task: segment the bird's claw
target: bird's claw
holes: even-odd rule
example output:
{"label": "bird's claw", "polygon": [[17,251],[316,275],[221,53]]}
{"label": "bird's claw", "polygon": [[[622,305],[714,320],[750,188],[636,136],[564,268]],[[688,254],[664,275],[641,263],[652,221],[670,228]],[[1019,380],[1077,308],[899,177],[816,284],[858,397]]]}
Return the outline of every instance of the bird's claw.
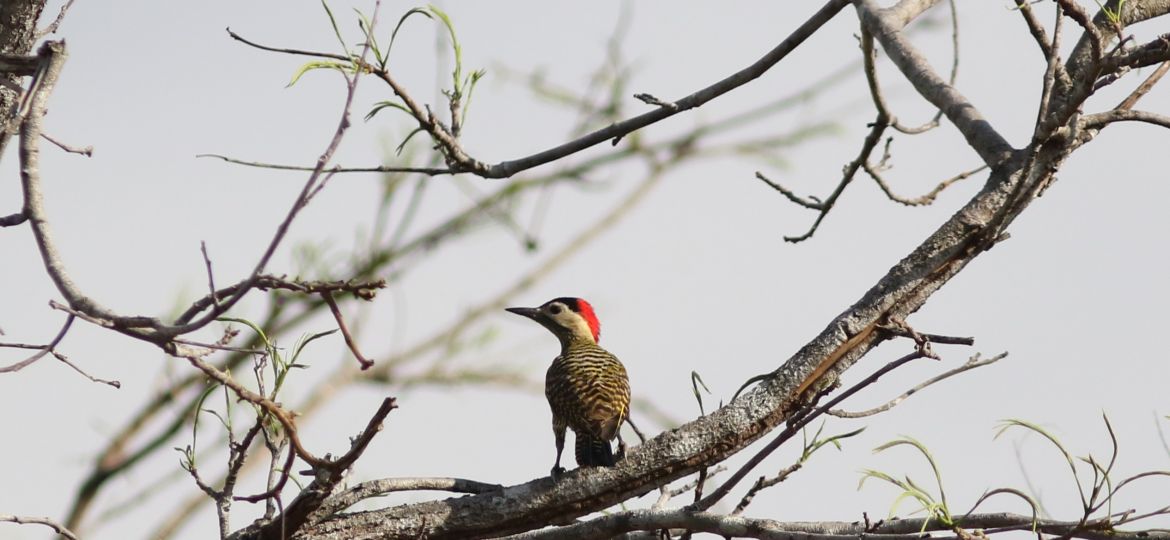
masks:
{"label": "bird's claw", "polygon": [[550,472],[551,479],[555,482],[559,481],[561,477],[566,471],[563,467],[558,466],[554,466]]}

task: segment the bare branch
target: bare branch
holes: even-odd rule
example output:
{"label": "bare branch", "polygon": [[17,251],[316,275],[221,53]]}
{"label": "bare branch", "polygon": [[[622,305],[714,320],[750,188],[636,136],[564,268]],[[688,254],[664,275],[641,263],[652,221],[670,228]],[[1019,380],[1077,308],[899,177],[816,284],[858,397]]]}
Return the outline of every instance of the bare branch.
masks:
{"label": "bare branch", "polygon": [[883,133],[889,125],[883,114],[879,112],[878,118],[873,123],[870,132],[864,140],[863,145],[856,158],[845,166],[842,178],[833,191],[824,202],[819,204],[819,214],[807,232],[798,236],[785,236],[784,241],[792,243],[797,243],[811,238],[843,192],[852,181],[863,164],[867,162],[869,157],[880,141]]}
{"label": "bare branch", "polygon": [[384,419],[396,407],[395,398],[386,397],[380,407],[371,418],[366,427],[358,437],[352,441],[350,450],[346,454],[331,462],[328,468],[316,471],[315,479],[277,516],[266,522],[254,523],[243,531],[248,531],[263,539],[286,539],[286,531],[295,531],[301,528],[302,524],[327,501],[327,498],[344,478],[344,474],[362,454],[377,433],[381,430]]}
{"label": "bare branch", "polygon": [[0,217],[0,227],[6,227],[19,225],[25,222],[28,218],[27,214],[22,211],[22,212],[15,213],[7,216]]}
{"label": "bare branch", "polygon": [[55,358],[64,363],[83,376],[93,382],[107,385],[117,389],[121,389],[121,383],[117,380],[108,380],[95,377],[71,362],[65,355],[55,351],[51,351],[51,353]]}
{"label": "bare branch", "polygon": [[[308,295],[313,294],[318,295],[328,293],[349,292],[360,298],[367,300],[374,298],[376,291],[387,286],[385,279],[368,280],[312,281],[290,280],[285,277],[265,274],[257,277],[251,286],[261,291],[286,290]],[[248,279],[239,283],[217,290],[192,303],[191,307],[176,319],[176,324],[184,325],[201,312],[216,305],[219,299],[237,294],[240,290],[248,285]]]}
{"label": "bare branch", "polygon": [[363,482],[328,498],[318,511],[323,516],[333,515],[363,500],[394,492],[411,491],[444,491],[456,493],[477,494],[501,491],[504,486],[460,478],[440,477],[416,477],[414,478],[388,478]]}
{"label": "bare branch", "polygon": [[710,508],[728,494],[732,488],[772,453],[793,436],[802,428],[860,390],[874,383],[884,375],[916,359],[928,357],[929,353],[925,348],[919,347],[915,351],[889,363],[841,393],[825,404],[806,414],[796,413],[783,431],[767,445],[750,458],[742,467],[727,480],[703,499],[687,507],[692,510],[702,511]]}
{"label": "bare branch", "polygon": [[37,32],[36,37],[37,40],[41,39],[48,35],[53,34],[57,32],[66,14],[73,4],[75,0],[67,0],[63,6],[61,7],[55,19],[45,28]]}
{"label": "bare branch", "polygon": [[1017,0],[1017,9],[1021,14],[1030,32],[1040,49],[1045,59],[1052,57],[1052,51],[1049,38],[1045,29],[1036,16],[1031,7],[1031,0]]}
{"label": "bare branch", "polygon": [[807,199],[801,198],[793,192],[766,177],[762,172],[757,171],[754,176],[782,194],[791,201],[799,205],[810,209],[819,210],[823,208],[824,203],[811,198]]}
{"label": "bare branch", "polygon": [[[673,509],[669,510],[634,510],[616,513],[562,527],[535,531],[505,537],[509,540],[598,540],[633,531],[649,531],[665,529],[685,529],[728,537],[780,540],[846,540],[861,537],[877,540],[910,540],[922,538],[921,531],[954,532],[953,526],[933,518],[914,518],[887,520],[873,526],[860,522],[788,522]],[[953,521],[959,523],[963,530],[1012,530],[1029,531],[1035,522],[1039,531],[1052,535],[1093,540],[1116,538],[1123,540],[1170,540],[1170,532],[1158,529],[1132,532],[1107,529],[1096,529],[1074,521],[1036,520],[1031,516],[1008,513],[991,513],[952,517]],[[952,540],[950,537],[930,537]],[[980,537],[968,535],[964,538]]]}
{"label": "bare branch", "polygon": [[69,315],[59,331],[53,339],[48,344],[41,346],[34,346],[23,344],[0,344],[0,347],[8,347],[26,349],[36,348],[41,350],[31,356],[21,361],[11,365],[0,367],[0,373],[9,373],[18,371],[31,364],[53,351],[65,336],[73,323],[74,315]]}
{"label": "bare branch", "polygon": [[362,370],[366,370],[374,365],[374,361],[366,358],[360,351],[357,345],[356,340],[349,330],[346,324],[339,308],[331,293],[327,291],[321,293],[322,298],[328,306],[336,321],[346,343],[350,350],[358,361]]}
{"label": "bare branch", "polygon": [[992,364],[1007,356],[1006,352],[981,361],[980,355],[976,354],[961,366],[943,373],[915,386],[896,398],[884,404],[874,408],[857,412],[851,412],[838,409],[828,410],[827,415],[843,418],[861,418],[875,415],[893,408],[912,395],[938,382],[970,370]]}
{"label": "bare branch", "polygon": [[1086,129],[1099,129],[1115,122],[1131,121],[1142,122],[1170,129],[1170,116],[1139,110],[1115,109],[1108,111],[1084,116],[1081,120],[1082,126]]}
{"label": "bare branch", "polygon": [[79,540],[77,535],[67,528],[53,520],[46,517],[35,517],[0,514],[0,522],[10,522],[18,524],[34,524],[43,525],[48,527],[58,534],[69,540]]}
{"label": "bare branch", "polygon": [[20,154],[22,187],[24,195],[24,206],[23,213],[27,216],[48,275],[71,307],[86,314],[111,321],[124,328],[132,335],[140,336],[145,335],[135,329],[158,326],[158,320],[146,317],[120,317],[82,293],[69,276],[62,262],[43,210],[43,198],[40,188],[39,155],[38,143],[42,133],[42,123],[49,95],[53,89],[67,56],[64,43],[59,41],[50,41],[43,44],[38,52],[39,65],[25,104],[20,133]]}
{"label": "bare branch", "polygon": [[908,198],[897,195],[888,184],[877,167],[867,162],[864,166],[866,173],[870,176],[889,199],[895,202],[909,206],[923,206],[932,204],[941,193],[952,185],[987,169],[987,164],[967,171],[962,172],[952,177],[942,181],[928,192],[918,197]]}
{"label": "bare branch", "polygon": [[1150,75],[1121,102],[1114,108],[1125,110],[1132,109],[1140,99],[1150,91],[1170,69],[1170,59],[1159,65]]}
{"label": "bare branch", "polygon": [[[346,167],[334,166],[327,170],[332,173],[372,172],[379,173],[415,173],[433,176],[454,174],[457,172],[449,168],[409,167],[380,166],[372,167]],[[299,166],[242,160],[217,154],[197,154],[195,158],[217,158],[227,162],[237,164],[260,168],[296,171],[313,171],[315,166]]]}
{"label": "bare branch", "polygon": [[93,146],[77,147],[71,146],[59,141],[44,133],[41,133],[41,137],[47,140],[61,149],[69,153],[73,153],[83,155],[86,157],[92,157],[94,150]]}
{"label": "bare branch", "polygon": [[887,55],[923,97],[942,111],[960,132],[971,146],[989,166],[995,167],[1003,163],[1012,153],[1012,147],[982,116],[966,97],[937,75],[926,60],[902,34],[896,20],[889,13],[881,11],[873,0],[859,0],[855,5],[863,24],[882,45]]}

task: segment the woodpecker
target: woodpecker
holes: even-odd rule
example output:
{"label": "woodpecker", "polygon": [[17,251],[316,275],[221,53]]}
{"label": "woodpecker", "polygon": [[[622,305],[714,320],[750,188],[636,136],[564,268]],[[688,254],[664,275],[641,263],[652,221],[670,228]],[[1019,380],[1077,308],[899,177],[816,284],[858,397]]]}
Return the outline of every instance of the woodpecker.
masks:
{"label": "woodpecker", "polygon": [[575,438],[575,455],[578,466],[615,466],[616,460],[609,441],[617,438],[619,442],[619,459],[625,452],[618,430],[629,415],[630,389],[626,369],[615,356],[599,346],[600,324],[591,305],[581,298],[561,297],[549,301],[537,308],[516,307],[505,310],[536,321],[555,335],[561,343],[561,353],[553,361],[546,374],[545,393],[552,412],[552,424],[557,454],[552,474],[555,481],[564,470],[560,464],[567,428],[572,428]]}

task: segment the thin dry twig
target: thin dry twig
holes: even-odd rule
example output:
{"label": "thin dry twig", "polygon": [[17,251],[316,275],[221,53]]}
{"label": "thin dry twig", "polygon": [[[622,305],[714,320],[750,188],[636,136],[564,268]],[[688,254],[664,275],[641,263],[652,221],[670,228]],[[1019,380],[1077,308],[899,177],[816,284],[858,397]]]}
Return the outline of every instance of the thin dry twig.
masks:
{"label": "thin dry twig", "polygon": [[917,385],[895,398],[880,406],[862,411],[852,412],[839,409],[828,410],[826,414],[841,418],[861,418],[875,415],[890,410],[912,395],[936,383],[967,371],[995,363],[1007,356],[1006,352],[987,359],[980,359],[979,353],[973,356],[961,366],[931,378]]}
{"label": "thin dry twig", "polygon": [[64,338],[71,326],[75,317],[72,315],[68,315],[63,325],[56,335],[48,344],[44,345],[10,344],[0,344],[0,347],[6,347],[26,349],[39,349],[39,351],[31,356],[23,360],[7,366],[0,367],[0,373],[9,373],[18,371],[37,361],[54,350],[54,349]]}
{"label": "thin dry twig", "polygon": [[687,507],[691,511],[702,511],[708,509],[724,497],[752,470],[802,428],[860,390],[872,384],[885,374],[911,361],[929,356],[928,351],[921,347],[908,354],[887,364],[856,384],[842,392],[824,405],[803,415],[797,414],[792,417],[783,431],[767,445],[750,458],[742,467],[720,486],[704,498]]}
{"label": "thin dry twig", "polygon": [[51,354],[58,360],[64,363],[75,371],[93,382],[107,385],[117,389],[121,389],[121,383],[117,380],[107,380],[96,377],[88,373],[70,361],[65,355],[51,349]]}
{"label": "thin dry twig", "polygon": [[1050,40],[1045,29],[1038,19],[1031,7],[1031,0],[1019,0],[1017,4],[1017,9],[1021,14],[1030,32],[1037,44],[1046,60],[1052,56],[1052,48],[1050,44]]}
{"label": "thin dry twig", "polygon": [[8,227],[22,224],[27,221],[28,217],[26,213],[22,212],[18,212],[6,216],[0,217],[0,227]]}
{"label": "thin dry twig", "polygon": [[1127,121],[1140,122],[1170,128],[1170,116],[1139,110],[1114,109],[1109,111],[1087,115],[1081,118],[1081,125],[1087,129],[1099,129],[1111,123]]}
{"label": "thin dry twig", "polygon": [[56,533],[69,540],[79,540],[78,536],[68,528],[47,517],[37,517],[0,514],[0,522],[9,522],[19,524],[33,524],[42,525],[51,528]]}
{"label": "thin dry twig", "polygon": [[1137,102],[1153,88],[1167,72],[1170,68],[1170,61],[1165,61],[1158,66],[1146,79],[1115,107],[1115,109],[1126,110],[1132,109]]}
{"label": "thin dry twig", "polygon": [[54,20],[45,28],[37,32],[36,36],[36,40],[40,40],[46,36],[57,32],[66,14],[73,4],[75,0],[68,0],[62,6]]}
{"label": "thin dry twig", "polygon": [[[386,166],[362,167],[347,167],[335,166],[328,169],[330,173],[372,172],[377,173],[416,173],[431,176],[441,176],[455,173],[450,168],[419,167],[401,167],[384,165]],[[301,166],[244,160],[218,154],[208,153],[195,155],[196,158],[216,158],[230,163],[260,168],[295,171],[313,171],[316,166]]]}
{"label": "thin dry twig", "polygon": [[374,361],[367,358],[361,353],[354,338],[345,322],[344,318],[335,300],[330,292],[326,291],[319,294],[328,306],[337,323],[340,330],[347,345],[359,363],[362,370],[366,370],[374,365]]}
{"label": "thin dry twig", "polygon": [[43,133],[42,132],[41,137],[47,140],[66,152],[83,155],[86,157],[92,157],[94,150],[93,145],[82,147],[75,147],[64,143],[55,139],[47,134]]}

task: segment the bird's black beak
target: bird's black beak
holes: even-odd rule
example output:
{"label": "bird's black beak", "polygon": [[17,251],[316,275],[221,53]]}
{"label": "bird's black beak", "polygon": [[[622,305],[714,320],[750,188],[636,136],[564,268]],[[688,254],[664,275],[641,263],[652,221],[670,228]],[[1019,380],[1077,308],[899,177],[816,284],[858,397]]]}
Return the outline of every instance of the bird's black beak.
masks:
{"label": "bird's black beak", "polygon": [[521,307],[512,307],[504,309],[507,311],[534,320],[539,320],[540,312],[539,308]]}

